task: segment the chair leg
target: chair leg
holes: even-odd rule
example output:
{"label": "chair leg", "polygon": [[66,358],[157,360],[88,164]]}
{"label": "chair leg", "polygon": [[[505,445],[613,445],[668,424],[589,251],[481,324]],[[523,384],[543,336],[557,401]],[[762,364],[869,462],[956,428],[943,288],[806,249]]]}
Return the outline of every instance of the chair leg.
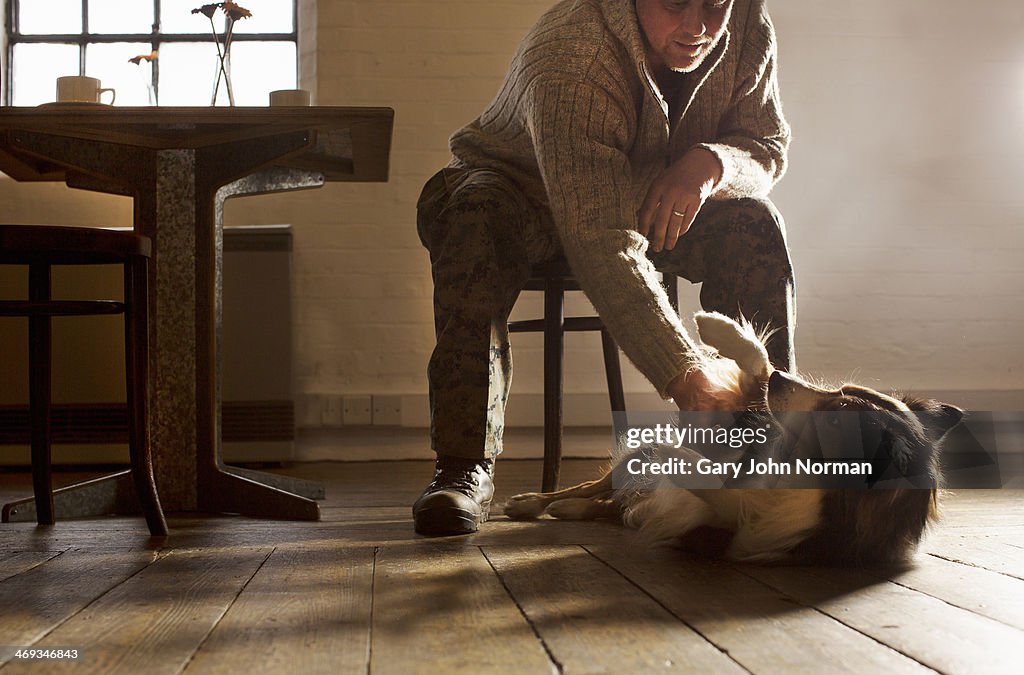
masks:
{"label": "chair leg", "polygon": [[557,489],[561,462],[563,411],[562,404],[562,389],[564,334],[564,289],[563,280],[557,276],[547,279],[545,286],[544,315],[544,458],[542,485],[542,491],[553,491]]}
{"label": "chair leg", "polygon": [[148,309],[147,266],[145,258],[134,258],[125,264],[124,284],[125,308],[125,345],[127,384],[127,399],[130,457],[135,488],[150,532],[154,536],[166,536],[167,527],[156,489],[153,470],[149,429],[148,356]]}
{"label": "chair leg", "polygon": [[[29,317],[30,412],[31,422],[31,457],[34,494],[38,524],[52,525],[55,521],[55,513],[52,486],[51,445],[51,317],[43,315]],[[29,299],[36,302],[47,302],[51,295],[51,267],[45,264],[32,264],[29,273]]]}
{"label": "chair leg", "polygon": [[606,329],[601,329],[601,337],[605,368],[611,411],[620,412],[625,410],[625,404],[623,386],[618,348]]}

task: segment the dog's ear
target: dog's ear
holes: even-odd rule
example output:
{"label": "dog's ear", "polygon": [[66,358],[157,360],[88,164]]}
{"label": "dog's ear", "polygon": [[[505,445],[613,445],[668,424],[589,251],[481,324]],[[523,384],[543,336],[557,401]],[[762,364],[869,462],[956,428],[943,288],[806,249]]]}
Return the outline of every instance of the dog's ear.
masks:
{"label": "dog's ear", "polygon": [[919,399],[911,397],[903,397],[903,401],[916,415],[925,427],[931,437],[936,441],[941,440],[948,432],[959,424],[965,414],[963,410],[955,406],[934,400]]}
{"label": "dog's ear", "polygon": [[763,343],[750,323],[744,320],[738,322],[722,314],[715,312],[697,312],[694,317],[701,340],[718,351],[721,356],[734,360],[742,371],[754,377],[767,378],[771,371],[768,355]]}

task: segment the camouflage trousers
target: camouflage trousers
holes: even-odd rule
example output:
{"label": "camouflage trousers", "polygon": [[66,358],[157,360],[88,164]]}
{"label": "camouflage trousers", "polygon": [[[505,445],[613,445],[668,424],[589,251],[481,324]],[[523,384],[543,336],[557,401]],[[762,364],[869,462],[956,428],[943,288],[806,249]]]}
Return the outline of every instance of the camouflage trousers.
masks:
{"label": "camouflage trousers", "polygon": [[[419,196],[417,225],[420,238],[429,252],[432,269],[436,344],[428,366],[432,448],[439,454],[471,458],[493,458],[501,451],[505,407],[512,378],[512,358],[507,327],[508,316],[534,265],[563,255],[549,213],[525,197],[516,183],[492,170],[445,168],[430,179]],[[700,299],[703,308],[736,317],[742,314],[760,327],[769,326],[775,330],[766,347],[774,366],[794,371],[793,329],[795,320],[794,277],[786,242],[784,221],[768,200],[743,199],[707,202],[695,222],[673,250],[649,254],[657,269],[701,284]]]}

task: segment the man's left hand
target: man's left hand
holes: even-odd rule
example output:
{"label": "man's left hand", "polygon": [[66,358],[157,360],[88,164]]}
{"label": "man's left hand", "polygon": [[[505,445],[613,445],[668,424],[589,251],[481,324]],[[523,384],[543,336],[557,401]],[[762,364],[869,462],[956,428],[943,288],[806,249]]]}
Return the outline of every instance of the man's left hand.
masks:
{"label": "man's left hand", "polygon": [[664,170],[652,184],[638,214],[638,232],[650,240],[652,249],[656,252],[663,250],[673,250],[680,236],[687,232],[703,205],[722,178],[722,169],[718,158],[709,150],[698,147],[692,149]]}

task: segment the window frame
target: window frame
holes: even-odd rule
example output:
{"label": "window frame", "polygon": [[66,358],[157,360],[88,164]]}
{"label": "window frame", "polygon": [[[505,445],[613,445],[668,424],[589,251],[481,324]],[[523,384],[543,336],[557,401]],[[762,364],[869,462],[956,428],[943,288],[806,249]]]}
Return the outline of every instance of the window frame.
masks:
{"label": "window frame", "polygon": [[[162,43],[211,43],[210,33],[163,33],[159,31],[162,0],[151,0],[154,7],[154,22],[150,33],[88,33],[88,0],[80,0],[82,11],[82,29],[81,33],[61,34],[22,34],[14,28],[19,27],[18,12],[21,0],[0,0],[4,4],[3,85],[2,104],[10,107],[13,103],[14,48],[18,44],[66,44],[79,46],[79,75],[85,75],[87,45],[94,44],[126,42],[149,43],[153,51],[159,51]],[[293,42],[296,50],[296,82],[298,80],[300,60],[299,43],[299,17],[298,0],[290,0],[292,7],[292,31],[268,33],[232,33],[232,42]],[[152,65],[152,85],[159,103],[159,58]],[[203,4],[201,0],[197,0],[197,5]]]}

